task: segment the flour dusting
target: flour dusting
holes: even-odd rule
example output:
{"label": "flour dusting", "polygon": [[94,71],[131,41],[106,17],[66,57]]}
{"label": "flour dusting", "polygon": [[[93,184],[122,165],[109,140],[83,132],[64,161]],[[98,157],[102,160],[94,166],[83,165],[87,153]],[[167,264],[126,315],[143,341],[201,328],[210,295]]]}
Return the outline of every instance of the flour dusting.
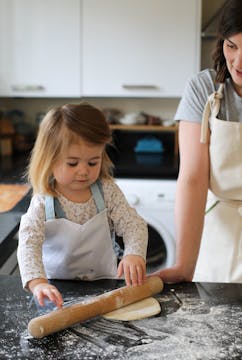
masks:
{"label": "flour dusting", "polygon": [[[195,294],[181,291],[177,293],[171,291],[156,297],[161,307],[161,313],[153,317],[141,320],[124,322],[106,320],[99,316],[60,332],[41,339],[34,339],[27,333],[27,325],[31,318],[31,312],[36,316],[36,307],[26,311],[26,304],[18,303],[12,308],[10,300],[3,309],[3,320],[1,324],[0,353],[0,360],[16,359],[31,360],[55,360],[115,360],[209,360],[237,360],[242,359],[242,339],[241,335],[242,323],[242,306],[237,303],[225,304],[212,304],[193,295]],[[94,295],[77,298],[71,295],[66,294],[65,301],[65,306],[91,299]]]}

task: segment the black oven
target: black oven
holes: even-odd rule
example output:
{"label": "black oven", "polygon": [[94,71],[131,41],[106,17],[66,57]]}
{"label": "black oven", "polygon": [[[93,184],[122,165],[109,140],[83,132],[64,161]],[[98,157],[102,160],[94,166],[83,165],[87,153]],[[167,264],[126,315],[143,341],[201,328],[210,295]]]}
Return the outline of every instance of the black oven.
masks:
{"label": "black oven", "polygon": [[114,165],[114,178],[132,178],[136,179],[140,178],[157,179],[176,179],[178,174],[179,158],[174,149],[176,149],[176,137],[174,131],[165,131],[149,130],[147,126],[147,130],[122,130],[124,129],[113,130],[113,144],[106,149]]}

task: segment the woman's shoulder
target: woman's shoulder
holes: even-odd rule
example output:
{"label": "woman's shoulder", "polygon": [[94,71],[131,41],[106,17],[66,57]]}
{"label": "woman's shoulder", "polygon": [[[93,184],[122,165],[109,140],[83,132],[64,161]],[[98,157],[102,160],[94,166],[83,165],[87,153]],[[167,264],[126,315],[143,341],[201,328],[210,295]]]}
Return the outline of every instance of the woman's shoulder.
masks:
{"label": "woman's shoulder", "polygon": [[187,80],[182,98],[179,104],[177,111],[175,115],[175,120],[181,120],[181,119],[194,122],[200,123],[202,118],[202,114],[206,103],[209,96],[216,90],[215,79],[215,71],[211,69],[206,69],[192,76]]}
{"label": "woman's shoulder", "polygon": [[218,89],[219,84],[216,84],[215,79],[216,74],[214,70],[212,69],[204,69],[206,70],[202,70],[189,78],[187,83],[194,89],[196,89],[201,92],[206,93],[204,94],[209,95]]}

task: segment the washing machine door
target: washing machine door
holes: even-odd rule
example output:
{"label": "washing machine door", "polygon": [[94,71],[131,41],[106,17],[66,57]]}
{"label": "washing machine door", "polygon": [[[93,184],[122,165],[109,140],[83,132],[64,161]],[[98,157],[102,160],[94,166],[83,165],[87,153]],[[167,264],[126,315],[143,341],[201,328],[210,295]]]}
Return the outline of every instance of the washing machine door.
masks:
{"label": "washing machine door", "polygon": [[125,195],[128,202],[144,219],[148,225],[149,237],[147,256],[147,270],[149,273],[159,269],[172,266],[175,262],[175,242],[174,209],[174,199],[175,195],[176,181],[172,180],[163,181],[159,180],[151,180],[117,179],[117,184]]}
{"label": "washing machine door", "polygon": [[149,273],[157,270],[163,268],[169,267],[173,265],[175,261],[175,241],[174,236],[165,223],[160,220],[158,221],[150,212],[149,214],[145,211],[140,210],[136,209],[148,224],[148,232],[149,236],[148,238],[147,261],[147,272]]}
{"label": "washing machine door", "polygon": [[[167,228],[166,224],[156,220],[151,214],[147,214],[147,211],[142,211],[137,209],[138,213],[142,216],[147,223],[148,227],[148,236],[147,259],[147,273],[149,274],[162,268],[170,267],[174,264],[175,260],[175,240],[173,235]],[[122,249],[124,247],[122,238],[117,236],[116,237],[116,241]]]}

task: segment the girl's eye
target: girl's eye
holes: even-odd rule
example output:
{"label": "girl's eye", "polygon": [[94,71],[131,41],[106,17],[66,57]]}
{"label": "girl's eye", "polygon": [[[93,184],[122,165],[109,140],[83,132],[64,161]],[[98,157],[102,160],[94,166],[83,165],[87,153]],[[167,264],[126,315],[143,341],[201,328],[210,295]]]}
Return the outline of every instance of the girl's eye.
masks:
{"label": "girl's eye", "polygon": [[68,166],[73,167],[77,166],[78,163],[76,162],[74,163],[67,163]]}
{"label": "girl's eye", "polygon": [[97,165],[97,162],[90,162],[87,164],[91,167],[93,167]]}

